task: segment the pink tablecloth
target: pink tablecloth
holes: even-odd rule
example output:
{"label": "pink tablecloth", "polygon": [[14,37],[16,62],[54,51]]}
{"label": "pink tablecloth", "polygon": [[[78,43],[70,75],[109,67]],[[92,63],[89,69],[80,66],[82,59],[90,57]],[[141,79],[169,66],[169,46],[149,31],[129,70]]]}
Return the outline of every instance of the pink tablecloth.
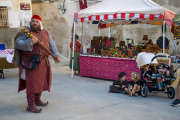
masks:
{"label": "pink tablecloth", "polygon": [[140,76],[140,69],[138,68],[135,60],[128,59],[114,58],[105,58],[99,57],[81,56],[80,54],[79,58],[80,66],[80,76],[86,76],[100,78],[112,80],[117,80],[120,72],[125,72],[127,75],[127,81],[131,81],[131,76],[129,75],[133,72],[138,72]]}

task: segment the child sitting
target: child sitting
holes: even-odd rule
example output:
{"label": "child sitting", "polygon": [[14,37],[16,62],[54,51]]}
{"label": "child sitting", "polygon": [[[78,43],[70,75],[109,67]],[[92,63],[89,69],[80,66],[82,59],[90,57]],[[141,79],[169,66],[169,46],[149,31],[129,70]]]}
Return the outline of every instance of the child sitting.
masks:
{"label": "child sitting", "polygon": [[120,72],[119,75],[119,79],[113,82],[113,86],[112,84],[109,88],[110,89],[109,92],[118,93],[123,92],[121,91],[125,91],[129,94],[130,98],[132,96],[131,92],[129,88],[130,88],[130,84],[129,86],[128,83],[126,79],[127,74],[123,72]]}
{"label": "child sitting", "polygon": [[169,68],[168,66],[164,65],[160,65],[157,69],[158,72],[163,75],[169,76],[170,75]]}
{"label": "child sitting", "polygon": [[[169,67],[169,66],[161,64],[156,68],[158,73],[159,74],[154,74],[153,77],[159,77],[163,76],[166,77],[170,76]],[[162,90],[162,88],[160,84],[160,80],[157,80],[158,86],[159,86],[159,90]]]}
{"label": "child sitting", "polygon": [[135,95],[136,97],[141,94],[140,88],[141,84],[139,74],[137,72],[133,72],[132,74],[131,72],[131,80],[132,80],[130,84],[132,85],[132,95]]}

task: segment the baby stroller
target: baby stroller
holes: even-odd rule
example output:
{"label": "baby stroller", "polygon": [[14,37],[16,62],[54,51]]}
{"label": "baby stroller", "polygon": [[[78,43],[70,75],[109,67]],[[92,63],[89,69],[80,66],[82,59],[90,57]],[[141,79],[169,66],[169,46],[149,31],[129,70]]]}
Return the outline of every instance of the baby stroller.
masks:
{"label": "baby stroller", "polygon": [[[174,75],[176,72],[178,68],[171,73],[167,75],[166,72],[162,73],[158,70],[162,70],[160,68],[165,71],[169,70],[171,62],[171,56],[170,56],[167,54],[157,54],[156,56],[152,53],[148,53],[143,52],[139,53],[136,60],[137,64],[141,71],[141,93],[142,97],[146,97],[148,94],[149,93],[154,92],[158,93],[159,92],[163,92],[167,93],[168,97],[171,99],[173,99],[175,96],[175,89],[172,87],[169,86],[176,80],[176,76],[175,78]],[[161,85],[160,82],[157,86],[157,84],[161,79],[162,83]],[[161,90],[160,88],[161,86]]]}

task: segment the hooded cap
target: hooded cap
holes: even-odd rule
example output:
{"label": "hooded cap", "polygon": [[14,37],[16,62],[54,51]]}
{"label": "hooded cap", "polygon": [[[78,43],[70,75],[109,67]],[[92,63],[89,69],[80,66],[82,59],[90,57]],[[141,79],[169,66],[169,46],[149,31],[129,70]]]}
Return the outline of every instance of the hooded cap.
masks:
{"label": "hooded cap", "polygon": [[[41,21],[41,17],[38,15],[33,15],[31,19],[32,20],[33,19],[38,19],[40,23],[40,27],[42,31],[43,29],[42,22]],[[30,21],[28,25],[28,26],[31,30],[30,22],[32,21]]]}

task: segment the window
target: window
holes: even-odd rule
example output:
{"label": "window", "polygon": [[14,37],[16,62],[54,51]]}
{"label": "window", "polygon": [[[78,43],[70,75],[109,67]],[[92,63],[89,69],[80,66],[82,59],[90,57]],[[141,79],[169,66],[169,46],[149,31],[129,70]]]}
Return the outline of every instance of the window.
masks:
{"label": "window", "polygon": [[0,27],[8,26],[8,8],[6,7],[1,7],[0,5]]}

